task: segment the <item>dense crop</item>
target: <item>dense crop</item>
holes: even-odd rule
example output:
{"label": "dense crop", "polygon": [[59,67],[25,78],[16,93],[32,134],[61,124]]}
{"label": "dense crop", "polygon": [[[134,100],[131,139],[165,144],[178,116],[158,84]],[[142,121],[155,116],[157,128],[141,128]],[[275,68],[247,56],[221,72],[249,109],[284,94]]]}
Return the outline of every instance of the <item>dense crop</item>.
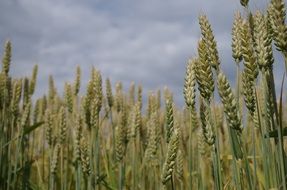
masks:
{"label": "dense crop", "polygon": [[[240,0],[245,9],[245,14],[236,13],[232,30],[232,53],[237,71],[236,85],[233,89],[222,70],[216,40],[206,15],[199,16],[199,23],[202,35],[198,43],[197,56],[188,60],[183,88],[183,97],[185,101],[185,109],[179,110],[174,104],[172,92],[168,90],[152,92],[148,95],[147,105],[143,107],[142,94],[142,86],[132,83],[128,92],[124,92],[122,82],[117,82],[114,90],[110,79],[103,80],[100,71],[94,68],[92,69],[86,91],[83,95],[79,95],[81,84],[81,69],[77,68],[74,83],[66,83],[63,96],[58,93],[52,75],[49,79],[48,94],[36,99],[32,97],[36,87],[38,66],[34,67],[31,77],[15,79],[9,73],[12,52],[11,41],[6,42],[2,62],[2,69],[0,75],[0,189],[62,189],[206,189],[286,189],[287,166],[284,138],[286,134],[286,106],[283,100],[283,90],[286,86],[283,80],[280,93],[276,94],[274,76],[272,67],[276,65],[273,56],[273,51],[279,51],[284,58],[287,72],[287,39],[286,12],[283,0],[271,0],[268,11],[251,13],[248,9],[248,0]],[[217,92],[221,102],[215,102],[214,97]]]}

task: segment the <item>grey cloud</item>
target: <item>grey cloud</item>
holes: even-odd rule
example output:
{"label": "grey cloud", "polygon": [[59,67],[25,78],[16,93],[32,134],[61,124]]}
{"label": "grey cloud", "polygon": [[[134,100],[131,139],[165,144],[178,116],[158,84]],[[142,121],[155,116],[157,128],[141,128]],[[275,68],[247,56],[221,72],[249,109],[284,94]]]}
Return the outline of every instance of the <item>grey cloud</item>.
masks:
{"label": "grey cloud", "polygon": [[[59,89],[63,87],[65,81],[73,81],[76,65],[80,65],[83,71],[83,83],[87,83],[92,65],[101,70],[104,78],[109,77],[113,83],[120,80],[127,87],[132,81],[142,84],[146,91],[167,86],[173,90],[178,104],[183,105],[182,88],[185,69],[187,59],[196,54],[197,39],[201,36],[197,19],[199,14],[207,14],[212,25],[217,40],[223,68],[230,79],[234,80],[235,67],[231,55],[230,43],[231,37],[230,33],[232,25],[234,10],[242,10],[238,0],[197,1],[185,0],[167,0],[163,1],[159,0],[134,1],[130,0],[85,0],[81,1],[75,0],[65,0],[61,1],[51,0],[12,0],[0,2],[0,44],[4,43],[5,39],[10,38],[13,44],[13,75],[18,76],[29,75],[34,64],[39,63],[39,79],[37,95],[43,94],[47,88],[48,75],[53,74]],[[250,8],[264,8],[267,1],[253,0]]]}

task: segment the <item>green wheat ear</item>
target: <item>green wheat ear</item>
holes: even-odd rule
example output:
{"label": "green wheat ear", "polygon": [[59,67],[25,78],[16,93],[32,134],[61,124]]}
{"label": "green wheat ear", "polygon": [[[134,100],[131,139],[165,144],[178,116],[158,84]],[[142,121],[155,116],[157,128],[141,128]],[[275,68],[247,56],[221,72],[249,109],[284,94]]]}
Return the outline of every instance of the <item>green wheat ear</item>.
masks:
{"label": "green wheat ear", "polygon": [[175,164],[176,164],[176,160],[179,144],[179,135],[177,130],[175,130],[171,137],[170,141],[168,145],[167,155],[163,168],[161,179],[163,184],[165,184],[171,179]]}
{"label": "green wheat ear", "polygon": [[128,141],[127,137],[128,133],[127,122],[125,110],[127,108],[123,108],[119,114],[119,116],[118,125],[116,126],[115,137],[115,142],[116,148],[115,146],[116,156],[117,161],[121,161],[124,157],[126,150],[126,148]]}
{"label": "green wheat ear", "polygon": [[38,71],[38,65],[35,65],[33,69],[32,75],[32,79],[31,77],[29,88],[30,88],[29,91],[30,95],[33,95],[35,90],[36,83]]}
{"label": "green wheat ear", "polygon": [[54,148],[53,155],[50,166],[50,171],[52,175],[56,175],[58,166],[58,162],[60,150],[60,145],[58,144],[56,144]]}
{"label": "green wheat ear", "polygon": [[202,40],[206,49],[207,56],[211,66],[216,70],[218,70],[220,63],[217,47],[217,46],[211,26],[206,15],[202,15],[200,16],[199,17],[199,22],[202,36]]}
{"label": "green wheat ear", "polygon": [[195,106],[196,88],[195,89],[196,81],[196,61],[195,59],[191,59],[189,60],[188,61],[188,65],[187,63],[186,71],[184,87],[183,93],[184,93],[185,102],[188,108],[191,109]]}
{"label": "green wheat ear", "polygon": [[157,146],[158,141],[157,138],[157,124],[156,120],[157,114],[155,113],[154,112],[151,116],[151,117],[147,124],[148,124],[148,140],[147,147],[145,153],[145,160],[146,164],[150,162],[152,162],[152,164],[154,164],[156,160]]}
{"label": "green wheat ear", "polygon": [[242,74],[243,91],[245,103],[252,116],[254,116],[253,115],[255,111],[255,89],[254,82],[249,79],[245,70]]}
{"label": "green wheat ear", "polygon": [[114,96],[113,98],[111,83],[109,78],[107,78],[106,81],[106,98],[109,106],[111,109],[114,103]]}
{"label": "green wheat ear", "polygon": [[181,150],[182,149],[179,149],[177,154],[176,163],[176,173],[179,179],[182,181],[184,180],[184,159],[183,154]]}
{"label": "green wheat ear", "polygon": [[241,33],[242,39],[242,48],[244,63],[245,68],[244,68],[246,73],[246,77],[248,77],[250,81],[254,81],[256,78],[258,74],[257,60],[256,59],[254,48],[253,38],[251,32],[250,24],[246,21],[245,21],[242,26],[243,26],[241,31],[243,32]]}
{"label": "green wheat ear", "polygon": [[65,93],[64,91],[65,95],[65,103],[67,107],[69,112],[72,113],[73,111],[73,100],[72,87],[69,83],[65,83]]}
{"label": "green wheat ear", "polygon": [[243,7],[247,7],[248,5],[249,0],[240,0],[240,2]]}
{"label": "green wheat ear", "polygon": [[102,105],[103,92],[102,91],[102,79],[100,71],[94,69],[93,72],[93,77],[92,75],[94,83],[94,84],[93,88],[95,101],[96,105],[97,112],[99,113],[101,109]]}
{"label": "green wheat ear", "polygon": [[174,130],[174,121],[173,104],[173,98],[171,94],[166,97],[166,117],[165,115],[166,119],[166,142],[169,143],[170,141],[170,139]]}
{"label": "green wheat ear", "polygon": [[75,160],[79,162],[81,161],[81,141],[83,134],[82,135],[83,125],[83,120],[81,114],[78,114],[76,117],[77,121],[76,119],[75,135],[75,145],[74,150]]}
{"label": "green wheat ear", "polygon": [[118,113],[121,111],[124,103],[124,95],[122,91],[122,86],[121,82],[119,82],[116,84],[116,88],[115,101],[115,106]]}
{"label": "green wheat ear", "polygon": [[87,176],[91,175],[92,171],[90,165],[90,160],[89,145],[83,137],[81,140],[80,150],[81,162],[81,164],[83,173]]}
{"label": "green wheat ear", "polygon": [[215,142],[215,134],[214,134],[212,126],[210,122],[210,113],[208,109],[205,104],[204,100],[201,99],[200,104],[200,114],[202,130],[205,141],[208,145],[213,145]]}
{"label": "green wheat ear", "polygon": [[53,127],[54,119],[55,119],[52,114],[50,110],[51,109],[47,109],[45,113],[45,135],[47,142],[50,147],[53,145]]}
{"label": "green wheat ear", "polygon": [[202,129],[201,129],[197,131],[197,140],[198,150],[201,156],[202,156],[206,155],[207,151],[207,144],[204,139],[205,139],[203,135],[203,133]]}
{"label": "green wheat ear", "polygon": [[258,11],[257,11],[254,17],[254,36],[255,46],[255,50],[257,57],[257,62],[259,66],[260,69],[267,70],[271,67],[274,61],[272,47],[272,40],[268,32],[268,24],[267,19],[263,14]]}
{"label": "green wheat ear", "polygon": [[67,118],[65,110],[66,109],[62,106],[60,109],[58,116],[59,134],[59,140],[60,144],[64,144],[66,142],[67,134]]}
{"label": "green wheat ear", "polygon": [[4,72],[8,77],[9,69],[10,71],[11,57],[12,51],[11,42],[9,41],[8,40],[5,44],[5,48],[3,57],[2,62],[2,72]]}
{"label": "green wheat ear", "polygon": [[29,100],[25,105],[25,106],[20,119],[20,126],[25,128],[28,124],[29,126],[29,118],[31,110],[31,101]]}
{"label": "green wheat ear", "polygon": [[22,89],[22,80],[16,80],[13,85],[12,99],[11,106],[11,110],[13,115],[16,116],[19,114],[19,104],[21,99]]}
{"label": "green wheat ear", "polygon": [[55,99],[56,95],[57,95],[57,91],[55,86],[53,76],[51,75],[49,75],[49,85],[48,100],[49,104],[52,104]]}
{"label": "green wheat ear", "polygon": [[235,17],[232,29],[232,55],[234,59],[237,64],[241,61],[242,61],[242,47],[241,32],[242,28],[243,20],[240,13],[238,11],[235,15]]}
{"label": "green wheat ear", "polygon": [[233,93],[232,92],[229,82],[227,80],[226,76],[221,72],[220,71],[217,78],[217,82],[219,94],[224,107],[224,110],[228,124],[230,127],[241,132],[242,130],[241,120],[239,114],[239,110]]}
{"label": "green wheat ear", "polygon": [[285,4],[283,0],[271,0],[271,3],[268,8],[268,16],[269,22],[271,26],[272,30],[273,38],[275,42],[275,44],[278,49],[279,50],[286,53],[287,51],[287,27],[285,23],[286,15],[286,11]]}
{"label": "green wheat ear", "polygon": [[81,82],[81,70],[80,66],[77,66],[76,72],[76,76],[74,84],[74,95],[77,96],[80,90]]}
{"label": "green wheat ear", "polygon": [[214,86],[213,75],[211,67],[209,63],[208,56],[207,52],[208,54],[207,48],[203,40],[199,40],[198,45],[198,54],[199,58],[196,62],[196,77],[198,85],[198,88],[200,92],[201,96],[209,101],[214,91]]}
{"label": "green wheat ear", "polygon": [[124,136],[123,132],[121,128],[122,128],[121,126],[117,126],[115,130],[116,137],[115,142],[115,147],[116,145],[115,149],[116,159],[117,161],[121,161],[123,159],[125,150],[124,146],[123,137]]}
{"label": "green wheat ear", "polygon": [[135,84],[136,83],[132,82],[129,89],[129,103],[131,106],[135,104]]}
{"label": "green wheat ear", "polygon": [[137,100],[139,104],[140,110],[142,110],[142,103],[143,105],[142,100],[142,86],[140,85],[138,86],[137,95]]}

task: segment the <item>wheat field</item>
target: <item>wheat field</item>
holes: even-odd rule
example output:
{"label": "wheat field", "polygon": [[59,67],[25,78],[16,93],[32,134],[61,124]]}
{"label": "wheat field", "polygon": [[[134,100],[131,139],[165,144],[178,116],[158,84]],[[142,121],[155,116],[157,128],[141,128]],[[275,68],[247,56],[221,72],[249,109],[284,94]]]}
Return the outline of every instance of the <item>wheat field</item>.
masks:
{"label": "wheat field", "polygon": [[[241,0],[242,12],[234,12],[234,22],[231,31],[232,38],[231,45],[233,59],[229,64],[233,62],[236,72],[236,84],[232,87],[230,81],[222,70],[222,66],[217,48],[217,43],[207,16],[203,14],[198,17],[201,36],[197,45],[197,55],[186,61],[186,73],[181,73],[184,80],[182,97],[185,101],[184,109],[177,107],[174,102],[172,92],[167,88],[149,92],[146,104],[143,100],[143,86],[131,82],[129,90],[125,93],[122,83],[103,79],[100,71],[93,67],[86,89],[81,89],[86,93],[80,93],[82,73],[80,67],[75,68],[75,81],[65,82],[64,94],[58,94],[52,75],[50,76],[48,93],[38,98],[32,97],[37,86],[37,77],[38,65],[34,67],[30,77],[18,78],[12,77],[10,73],[12,46],[10,41],[6,42],[2,59],[2,69],[0,75],[0,189],[6,190],[23,189],[74,190],[87,189],[131,190],[144,189],[156,190],[165,189],[171,190],[198,189],[242,189],[269,189],[287,189],[287,164],[285,135],[287,137],[287,114],[285,73],[279,84],[275,83],[273,68],[282,63],[287,71],[287,40],[286,9],[284,0],[271,0],[266,10],[250,11],[247,0]],[[276,50],[283,58],[283,62],[276,62],[273,55]],[[280,86],[280,91],[276,91],[276,86]],[[215,97],[220,97],[218,102]]]}

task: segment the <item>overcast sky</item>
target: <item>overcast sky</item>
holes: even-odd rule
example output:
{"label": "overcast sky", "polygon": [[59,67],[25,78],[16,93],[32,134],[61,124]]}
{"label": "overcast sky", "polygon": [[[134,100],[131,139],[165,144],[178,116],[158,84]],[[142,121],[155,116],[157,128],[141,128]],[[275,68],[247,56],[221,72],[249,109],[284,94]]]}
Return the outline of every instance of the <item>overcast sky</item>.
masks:
{"label": "overcast sky", "polygon": [[[12,74],[16,76],[30,75],[34,64],[39,64],[39,71],[36,95],[41,95],[47,91],[48,84],[47,80],[49,75],[53,75],[56,81],[57,88],[60,93],[65,81],[73,82],[76,65],[81,65],[83,75],[82,80],[84,89],[89,78],[91,68],[94,66],[100,70],[104,78],[109,77],[114,85],[116,81],[122,81],[126,89],[133,80],[137,84],[142,84],[146,92],[167,86],[174,92],[177,103],[182,105],[183,99],[182,95],[183,81],[187,59],[195,55],[197,43],[200,36],[198,21],[198,15],[205,13],[210,20],[217,42],[223,69],[230,80],[234,81],[235,65],[231,55],[231,30],[234,13],[237,10],[244,12],[238,0],[99,0],[0,0],[0,35],[1,51],[2,53],[5,40],[10,39],[13,45]],[[265,10],[268,0],[250,0],[250,6],[254,9]],[[275,75],[282,76],[279,70]]]}

